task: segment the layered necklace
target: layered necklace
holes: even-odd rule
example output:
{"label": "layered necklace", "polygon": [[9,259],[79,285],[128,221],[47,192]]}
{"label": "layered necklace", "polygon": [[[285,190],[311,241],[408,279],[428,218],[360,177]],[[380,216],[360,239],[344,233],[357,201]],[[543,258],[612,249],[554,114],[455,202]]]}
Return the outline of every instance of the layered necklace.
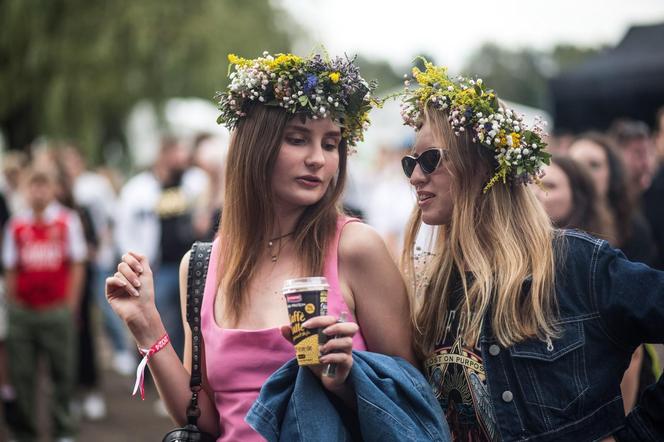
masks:
{"label": "layered necklace", "polygon": [[[288,237],[294,233],[292,230],[291,232],[268,240],[268,244],[267,244],[271,258],[272,263],[276,263],[279,257],[281,251],[282,239]],[[275,241],[278,241],[278,246],[275,254],[273,248]]]}

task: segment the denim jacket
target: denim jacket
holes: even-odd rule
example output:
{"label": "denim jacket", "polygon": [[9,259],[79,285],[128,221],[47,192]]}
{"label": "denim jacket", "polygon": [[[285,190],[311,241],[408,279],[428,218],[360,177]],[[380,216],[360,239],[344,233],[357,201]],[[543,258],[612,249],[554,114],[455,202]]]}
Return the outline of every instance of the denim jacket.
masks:
{"label": "denim jacket", "polygon": [[[356,395],[357,417],[363,441],[452,441],[441,409],[426,380],[419,371],[403,359],[374,353],[353,351],[354,362],[347,381],[354,389]],[[300,369],[294,359],[272,374],[263,386],[258,398],[249,411],[245,419],[248,424],[269,441],[295,441],[339,442],[353,440],[348,428],[349,419],[344,418],[344,412],[334,402],[314,374],[308,369]]]}
{"label": "denim jacket", "polygon": [[503,441],[586,441],[599,440],[612,434],[620,441],[664,441],[664,381],[662,377],[645,391],[635,409],[625,418],[620,388],[620,383],[634,351],[640,343],[660,343],[664,341],[664,272],[655,271],[643,264],[628,261],[620,251],[610,247],[606,242],[576,231],[562,231],[555,248],[557,257],[556,290],[559,315],[560,336],[546,340],[530,339],[506,348],[501,347],[492,336],[490,314],[485,318],[480,345],[499,431]]}

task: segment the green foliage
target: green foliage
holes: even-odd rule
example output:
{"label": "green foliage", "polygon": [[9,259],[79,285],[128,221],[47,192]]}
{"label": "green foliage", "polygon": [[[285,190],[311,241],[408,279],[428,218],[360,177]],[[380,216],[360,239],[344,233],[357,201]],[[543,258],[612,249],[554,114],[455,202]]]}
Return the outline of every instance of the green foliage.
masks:
{"label": "green foliage", "polygon": [[402,77],[392,66],[388,61],[382,60],[373,60],[360,56],[358,56],[356,61],[359,67],[363,78],[370,80],[377,80],[378,83],[376,91],[373,95],[380,96],[401,86],[402,86]]}
{"label": "green foliage", "polygon": [[211,99],[216,91],[225,86],[228,53],[233,52],[249,56],[259,55],[263,50],[284,51],[289,50],[288,19],[267,0],[192,0],[188,1],[130,0],[5,0],[0,3],[0,84],[3,98],[0,102],[0,126],[7,136],[11,148],[22,148],[39,135],[73,138],[81,142],[92,160],[101,160],[101,146],[112,141],[121,141],[125,116],[138,100],[148,99],[158,103],[165,98],[177,96],[194,96]]}
{"label": "green foliage", "polygon": [[523,104],[545,109],[548,109],[547,85],[548,79],[561,70],[565,70],[582,62],[598,53],[600,49],[582,48],[569,45],[559,45],[549,52],[530,49],[511,50],[492,44],[485,44],[471,56],[462,72],[481,77],[496,90],[499,95],[503,98]]}

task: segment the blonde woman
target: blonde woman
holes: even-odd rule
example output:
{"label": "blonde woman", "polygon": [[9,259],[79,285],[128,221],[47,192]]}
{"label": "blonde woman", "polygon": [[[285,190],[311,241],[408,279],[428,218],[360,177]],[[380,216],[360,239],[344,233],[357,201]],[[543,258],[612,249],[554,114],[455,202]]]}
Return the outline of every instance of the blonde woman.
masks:
{"label": "blonde woman", "polygon": [[[234,68],[227,90],[219,94],[220,121],[233,130],[227,160],[223,217],[213,248],[201,312],[203,353],[199,427],[223,441],[254,441],[263,440],[243,419],[265,381],[273,372],[295,356],[292,344],[282,337],[281,327],[289,323],[286,304],[280,290],[285,279],[323,274],[330,284],[328,302],[330,315],[312,319],[303,325],[312,328],[322,327],[331,338],[323,348],[322,364],[337,363],[336,377],[322,376],[320,367],[313,368],[327,390],[345,400],[351,394],[345,382],[352,365],[351,349],[364,349],[414,359],[403,311],[409,310],[404,283],[384,244],[373,230],[344,216],[337,207],[344,187],[348,150],[361,139],[371,105],[371,86],[363,80],[352,60],[326,59],[318,55],[305,59],[293,55],[265,56],[251,60],[228,56]],[[114,277],[107,279],[107,297],[113,308],[126,323],[140,348],[149,348],[166,333],[155,305],[151,271],[146,258],[130,253],[125,255]],[[160,393],[173,419],[182,426],[186,421],[186,409],[190,400],[189,379],[192,335],[185,321],[186,339],[183,366],[170,344],[147,360]],[[184,304],[189,256],[183,258],[180,274],[181,295]],[[336,323],[341,311],[349,312],[349,322]]]}
{"label": "blonde woman", "polygon": [[[663,379],[648,389],[636,409],[625,418],[619,385],[635,348],[643,342],[664,341],[664,274],[630,261],[604,241],[579,232],[555,230],[527,183],[539,181],[541,166],[549,161],[540,129],[529,129],[519,116],[501,106],[495,94],[479,80],[449,78],[445,69],[425,62],[425,72],[413,69],[415,88],[406,88],[403,110],[404,120],[418,130],[412,154],[403,158],[402,166],[417,194],[418,204],[411,221],[404,257],[409,269],[408,274],[417,289],[414,336],[426,373],[444,411],[455,440],[542,440],[592,441],[615,436],[621,440],[661,440],[664,436]],[[421,223],[440,226],[432,254],[425,258],[424,269],[416,275],[412,265],[415,239]]]}

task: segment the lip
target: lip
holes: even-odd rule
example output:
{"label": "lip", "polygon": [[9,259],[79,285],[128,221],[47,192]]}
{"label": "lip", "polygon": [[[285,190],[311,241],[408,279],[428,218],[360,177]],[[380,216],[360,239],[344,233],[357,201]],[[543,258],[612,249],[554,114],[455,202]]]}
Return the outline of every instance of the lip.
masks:
{"label": "lip", "polygon": [[417,202],[420,208],[422,208],[428,206],[436,196],[434,193],[423,191],[418,191],[417,194]]}
{"label": "lip", "polygon": [[322,184],[322,180],[318,177],[314,175],[303,175],[305,176],[300,176],[296,178],[296,181],[301,185],[308,188],[314,188],[319,186]]}

